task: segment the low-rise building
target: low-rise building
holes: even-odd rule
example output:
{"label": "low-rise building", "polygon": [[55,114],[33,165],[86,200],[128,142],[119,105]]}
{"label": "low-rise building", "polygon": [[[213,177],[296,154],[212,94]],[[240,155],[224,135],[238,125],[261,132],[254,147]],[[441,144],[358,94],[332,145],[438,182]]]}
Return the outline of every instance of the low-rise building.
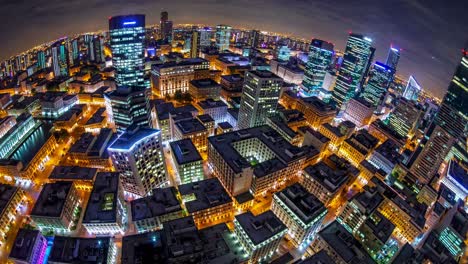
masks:
{"label": "low-rise building", "polygon": [[227,121],[226,120],[226,116],[228,107],[223,101],[218,100],[216,101],[212,99],[205,99],[207,100],[199,101],[196,105],[196,106],[199,110],[201,115],[202,114],[208,114],[214,119],[216,124]]}
{"label": "low-rise building", "polygon": [[169,187],[165,188],[156,188],[151,195],[131,201],[131,210],[132,220],[136,228],[139,233],[157,230],[162,228],[163,223],[172,220],[183,217],[183,212],[175,187]]}
{"label": "low-rise building", "polygon": [[176,167],[181,184],[196,182],[204,179],[203,164],[203,160],[200,154],[195,146],[190,139],[181,139],[183,140],[174,141],[170,143],[171,149],[171,154]]}
{"label": "low-rise building", "polygon": [[71,182],[57,182],[45,184],[31,212],[30,217],[40,229],[58,230],[67,231],[71,230],[74,225],[75,227],[80,216],[80,211],[79,207],[81,203],[75,184]]}
{"label": "low-rise building", "polygon": [[288,227],[288,234],[292,239],[295,246],[303,248],[310,243],[321,226],[324,218],[328,211],[322,202],[320,201],[303,187],[300,184],[296,183],[279,192],[274,193],[271,209],[275,215]]}
{"label": "low-rise building", "polygon": [[345,158],[350,161],[353,165],[357,166],[364,160],[365,160],[372,151],[377,145],[379,141],[365,130],[360,130],[349,138],[344,141],[339,150],[338,155]]}
{"label": "low-rise building", "polygon": [[22,203],[26,201],[25,192],[20,188],[9,185],[4,184],[0,184],[0,247],[5,242],[5,238],[9,233],[10,229],[10,225],[15,221],[17,216],[19,212],[18,210]]}
{"label": "low-rise building", "polygon": [[55,166],[48,178],[50,182],[54,183],[58,181],[69,181],[75,183],[75,187],[79,190],[91,191],[95,177],[97,173],[97,169],[93,168],[74,166]]}
{"label": "low-rise building", "polygon": [[332,125],[328,123],[321,125],[318,129],[319,132],[325,136],[330,139],[329,149],[333,151],[334,151],[338,150],[344,140],[345,140],[346,136],[342,134],[339,128]]}
{"label": "low-rise building", "polygon": [[383,170],[387,175],[391,173],[397,164],[402,161],[402,157],[400,154],[400,150],[397,144],[393,140],[389,139],[383,143],[376,148],[369,157],[369,162],[379,169]]}
{"label": "low-rise building", "polygon": [[360,227],[355,236],[357,240],[361,242],[364,247],[369,255],[375,260],[381,259],[386,257],[386,253],[384,252],[385,248],[384,246],[391,243],[391,236],[395,227],[394,224],[385,217],[376,211],[368,217],[366,221]]}
{"label": "low-rise building", "polygon": [[234,220],[234,230],[238,240],[239,240],[240,244],[246,251],[252,263],[258,263],[267,262],[273,255],[277,249],[280,242],[287,232],[287,227],[275,215],[272,211],[269,210],[261,214],[254,216],[250,211],[236,216]]}
{"label": "low-rise building", "polygon": [[116,263],[116,259],[117,249],[114,243],[110,237],[83,238],[73,237],[55,236],[53,245],[48,259],[48,263],[53,264],[91,263],[100,263],[107,264]]}
{"label": "low-rise building", "polygon": [[217,224],[217,223],[231,221],[233,216],[233,201],[220,182],[217,178],[213,178],[205,180],[179,185],[178,189],[187,212],[192,215],[195,222],[198,227]]}
{"label": "low-rise building", "polygon": [[335,117],[337,113],[336,107],[326,103],[318,98],[314,96],[313,97],[303,98],[299,99],[296,104],[294,109],[296,109],[303,113],[305,118],[310,126],[315,129],[319,128],[323,124],[330,123]]}
{"label": "low-rise building", "polygon": [[193,80],[189,82],[189,86],[188,91],[191,95],[194,100],[196,101],[207,100],[205,99],[219,100],[220,97],[221,85],[211,79],[200,79],[196,80]]}
{"label": "low-rise building", "polygon": [[175,140],[190,139],[196,147],[200,152],[207,152],[207,139],[209,135],[209,131],[198,119],[194,118],[189,118],[191,119],[182,120],[175,123],[175,128],[173,138]]}
{"label": "low-rise building", "polygon": [[233,130],[233,129],[232,125],[228,122],[220,122],[217,127],[215,131],[215,135],[217,135],[225,133],[232,132]]}
{"label": "low-rise building", "polygon": [[35,264],[44,263],[44,259],[46,255],[47,241],[44,237],[39,230],[19,229],[14,242],[11,250],[9,254],[9,259],[16,264]]}
{"label": "low-rise building", "polygon": [[326,150],[327,150],[330,143],[330,139],[318,131],[311,128],[307,126],[299,128],[299,129],[303,134],[303,140],[301,145],[304,146],[312,146],[318,150],[319,150],[320,154],[322,155],[326,154]]}
{"label": "low-rise building", "polygon": [[88,167],[92,168],[103,169],[110,168],[110,160],[108,152],[106,150],[116,138],[118,136],[109,128],[105,128],[100,130],[100,132],[97,136],[87,132],[82,134],[80,138],[71,146],[67,154],[67,165],[74,165],[84,167]]}
{"label": "low-rise building", "polygon": [[127,221],[127,209],[123,194],[123,188],[119,178],[120,178],[119,173],[113,172],[101,172],[98,173],[94,182],[93,188],[89,198],[82,222],[82,225],[86,228],[87,232],[94,235],[113,234],[119,233],[123,234],[126,229]]}

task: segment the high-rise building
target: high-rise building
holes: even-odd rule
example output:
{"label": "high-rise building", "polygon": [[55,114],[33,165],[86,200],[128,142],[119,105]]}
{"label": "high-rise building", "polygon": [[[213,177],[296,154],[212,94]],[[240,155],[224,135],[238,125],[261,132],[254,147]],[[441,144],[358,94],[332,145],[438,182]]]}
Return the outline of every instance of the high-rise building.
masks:
{"label": "high-rise building", "polygon": [[206,27],[199,29],[199,43],[200,49],[206,48],[211,46],[212,30],[210,27]]}
{"label": "high-rise building", "polygon": [[37,66],[39,70],[46,68],[46,55],[44,50],[41,50],[37,52]]}
{"label": "high-rise building", "polygon": [[252,48],[256,48],[259,44],[260,35],[260,31],[258,30],[253,30],[250,32],[249,45]]}
{"label": "high-rise building", "polygon": [[173,22],[169,20],[168,19],[168,12],[164,11],[162,13],[161,11],[160,27],[160,31],[161,37],[165,42],[170,43],[172,42],[173,34]]}
{"label": "high-rise building", "polygon": [[110,45],[112,53],[112,62],[115,69],[115,80],[117,85],[139,86],[146,87],[144,79],[144,50],[145,28],[145,15],[132,15],[114,16],[109,19],[109,23]]}
{"label": "high-rise building", "polygon": [[415,76],[410,76],[408,80],[407,85],[403,93],[403,97],[407,99],[407,100],[416,101],[417,101],[420,93],[422,89],[418,82],[417,81],[414,77]]}
{"label": "high-rise building", "polygon": [[95,62],[100,63],[105,62],[104,51],[104,40],[103,38],[99,36],[94,36],[96,37],[91,38],[88,43],[88,56],[89,60]]}
{"label": "high-rise building", "polygon": [[373,54],[375,49],[371,47],[372,41],[371,39],[362,35],[350,33],[345,50],[343,60],[331,99],[340,107],[356,94],[359,91],[361,84],[370,65]]}
{"label": "high-rise building", "polygon": [[262,125],[266,123],[266,118],[275,114],[279,98],[281,88],[283,80],[269,71],[246,71],[238,119],[238,127],[241,129]]}
{"label": "high-rise building", "polygon": [[192,58],[196,58],[199,56],[200,48],[200,32],[194,30],[192,33],[191,37],[190,56]]}
{"label": "high-rise building", "polygon": [[227,25],[217,25],[216,28],[216,44],[220,52],[229,49],[230,40],[232,27]]}
{"label": "high-rise building", "polygon": [[147,96],[146,88],[140,87],[135,87],[119,86],[116,90],[109,92],[104,95],[105,102],[108,115],[109,121],[114,123],[120,133],[122,132],[128,127],[132,125],[137,125],[143,127],[149,127],[151,123],[151,116],[149,100]]}
{"label": "high-rise building", "polygon": [[391,83],[393,81],[394,69],[389,66],[384,64],[380,62],[376,62],[371,70],[369,75],[369,79],[361,95],[364,99],[370,103],[375,107],[382,105],[386,94]]}
{"label": "high-rise building", "polygon": [[52,62],[54,77],[61,77],[68,76],[69,74],[69,63],[68,56],[69,56],[67,48],[66,40],[65,39],[59,41],[52,45],[51,49],[52,55]]}
{"label": "high-rise building", "polygon": [[162,143],[160,130],[145,128],[135,126],[127,129],[108,149],[109,154],[113,164],[117,171],[121,173],[122,184],[125,192],[134,194],[140,196],[145,196],[150,195],[153,189],[166,186],[168,182],[166,166],[164,160]]}
{"label": "high-rise building", "polygon": [[291,49],[286,45],[279,45],[281,46],[277,47],[276,56],[276,58],[280,61],[288,61],[291,55]]}
{"label": "high-rise building", "polygon": [[67,42],[68,46],[67,48],[69,53],[68,57],[69,59],[69,65],[72,66],[78,63],[79,55],[79,51],[78,38],[77,38],[70,40]]}
{"label": "high-rise building", "polygon": [[389,50],[385,64],[392,68],[396,72],[397,67],[400,57],[400,49],[392,47],[394,46],[392,45]]}
{"label": "high-rise building", "polygon": [[422,113],[422,108],[414,102],[407,100],[401,97],[399,101],[393,112],[389,115],[388,120],[389,126],[398,134],[403,137],[411,137],[414,133],[417,128],[418,121]]}
{"label": "high-rise building", "polygon": [[301,91],[303,96],[311,96],[316,94],[319,89],[323,87],[325,76],[332,63],[333,56],[334,52],[334,46],[332,43],[317,39],[312,39],[311,43],[309,47],[309,52],[308,59],[304,73],[304,78],[302,83],[302,87]]}

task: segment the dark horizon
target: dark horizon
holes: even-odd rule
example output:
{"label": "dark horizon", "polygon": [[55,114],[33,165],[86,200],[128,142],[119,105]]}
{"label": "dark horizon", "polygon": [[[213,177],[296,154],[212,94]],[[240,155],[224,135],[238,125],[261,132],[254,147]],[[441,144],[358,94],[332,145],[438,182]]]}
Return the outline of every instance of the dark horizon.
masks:
{"label": "dark horizon", "polygon": [[268,1],[248,1],[244,0],[232,1],[202,0],[195,3],[186,0],[176,2],[139,0],[135,3],[100,0],[63,2],[56,0],[49,1],[41,0],[32,1],[25,0],[17,2],[3,1],[0,13],[7,23],[0,24],[0,31],[13,38],[0,44],[0,57],[1,61],[38,45],[62,36],[107,29],[109,16],[136,13],[146,14],[147,25],[158,23],[161,10],[168,11],[170,20],[177,24],[189,23],[198,24],[227,24],[237,27],[252,28],[281,33],[308,39],[319,38],[333,42],[338,50],[344,48],[349,31],[362,33],[372,38],[377,51],[374,61],[384,61],[391,44],[403,49],[397,73],[406,77],[412,74],[421,83],[423,88],[440,98],[445,94],[448,84],[461,57],[460,52],[468,37],[461,18],[468,9],[462,0],[451,1],[450,5],[435,0],[423,1],[400,0],[381,2],[363,0],[358,3],[334,0],[326,2],[297,0],[287,1],[280,0]]}

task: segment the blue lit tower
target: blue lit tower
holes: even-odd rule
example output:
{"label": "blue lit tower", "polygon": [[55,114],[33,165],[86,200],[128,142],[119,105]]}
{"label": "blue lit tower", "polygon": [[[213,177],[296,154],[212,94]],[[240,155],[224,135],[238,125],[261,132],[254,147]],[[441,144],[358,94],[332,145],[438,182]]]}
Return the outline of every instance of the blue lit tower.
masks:
{"label": "blue lit tower", "polygon": [[392,46],[394,45],[392,45],[389,50],[385,64],[389,66],[395,70],[396,72],[397,67],[400,57],[400,50]]}
{"label": "blue lit tower", "polygon": [[41,50],[37,52],[37,65],[38,69],[42,69],[46,68],[46,58],[45,51],[43,50]]}
{"label": "blue lit tower", "polygon": [[332,43],[317,39],[312,39],[309,49],[308,59],[304,73],[304,78],[302,84],[302,94],[308,97],[316,94],[320,88],[322,88],[326,73],[329,69],[333,59],[334,47]]}
{"label": "blue lit tower", "polygon": [[279,45],[279,48],[278,46],[276,56],[279,61],[288,61],[291,55],[291,51],[289,47],[288,46],[283,44],[284,45]]}
{"label": "blue lit tower", "polygon": [[59,41],[52,45],[51,49],[52,57],[52,62],[54,77],[61,77],[68,76],[69,74],[69,64],[67,46],[66,42],[67,43],[65,39]]}
{"label": "blue lit tower", "polygon": [[146,87],[144,79],[144,50],[145,28],[145,15],[124,15],[122,16],[114,16],[109,19],[110,46],[112,51],[112,61],[116,71],[115,74],[115,78],[117,85],[122,85]]}
{"label": "blue lit tower", "polygon": [[216,28],[216,44],[220,52],[229,49],[230,40],[232,27],[227,25],[217,25]]}
{"label": "blue lit tower", "polygon": [[421,87],[417,81],[413,76],[410,76],[408,81],[407,85],[403,94],[403,97],[408,100],[415,101],[417,101],[422,88]]}
{"label": "blue lit tower", "polygon": [[362,35],[350,33],[345,50],[343,60],[332,96],[332,100],[340,107],[356,94],[360,87],[361,82],[363,81],[367,70],[368,69],[375,49],[371,47],[372,41],[371,39]]}
{"label": "blue lit tower", "polygon": [[75,65],[78,61],[79,57],[79,49],[78,40],[76,37],[75,39],[69,40],[68,43],[69,61],[69,65],[71,66]]}
{"label": "blue lit tower", "polygon": [[382,103],[390,85],[393,80],[394,73],[394,69],[389,66],[384,64],[380,62],[376,62],[371,70],[369,75],[369,79],[361,95],[364,99],[376,107]]}

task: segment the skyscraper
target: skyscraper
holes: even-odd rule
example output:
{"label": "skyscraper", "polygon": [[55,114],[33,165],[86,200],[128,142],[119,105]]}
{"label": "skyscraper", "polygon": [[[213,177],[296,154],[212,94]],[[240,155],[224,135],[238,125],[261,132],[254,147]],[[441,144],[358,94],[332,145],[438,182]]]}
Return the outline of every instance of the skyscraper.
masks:
{"label": "skyscraper", "polygon": [[258,45],[259,44],[260,32],[259,30],[252,30],[250,33],[249,44],[251,48],[256,48]]}
{"label": "skyscraper", "polygon": [[71,40],[70,39],[67,43],[68,45],[69,59],[69,65],[71,66],[75,65],[78,61],[79,56],[79,52],[78,39],[76,38]]}
{"label": "skyscraper", "polygon": [[109,24],[110,44],[112,52],[112,61],[115,68],[115,78],[117,85],[122,85],[146,87],[144,79],[144,50],[145,28],[145,15],[132,15],[114,16],[109,19]]}
{"label": "skyscraper", "polygon": [[372,104],[372,106],[376,107],[382,104],[382,103],[390,85],[393,80],[394,70],[393,68],[380,62],[376,62],[371,70],[369,75],[369,79],[361,95],[365,100]]}
{"label": "skyscraper", "polygon": [[146,88],[142,87],[120,86],[115,90],[104,94],[105,102],[110,121],[114,123],[118,131],[121,132],[132,125],[137,125],[143,127],[150,127],[151,122],[151,118],[149,100],[147,96]]}
{"label": "skyscraper", "polygon": [[104,52],[104,39],[99,36],[93,36],[95,37],[91,38],[87,44],[88,48],[88,56],[89,60],[94,62],[101,63],[105,61]]}
{"label": "skyscraper", "polygon": [[153,189],[166,186],[168,182],[166,166],[164,160],[163,150],[160,130],[131,126],[108,148],[109,155],[116,170],[120,172],[123,185],[125,191],[134,194],[141,196],[146,196],[150,194]]}
{"label": "skyscraper", "polygon": [[334,47],[332,43],[328,42],[318,39],[312,39],[309,49],[309,54],[308,59],[304,73],[304,78],[302,83],[301,92],[303,96],[309,96],[316,95],[319,89],[323,87],[324,80],[326,74],[329,69],[332,62],[334,51]]}
{"label": "skyscraper", "polygon": [[399,101],[393,112],[389,115],[388,119],[389,125],[396,133],[405,138],[413,135],[417,125],[417,123],[422,113],[422,108],[414,102],[407,100],[401,97]]}
{"label": "skyscraper", "polygon": [[200,46],[200,32],[195,30],[192,33],[191,37],[190,56],[192,58],[196,58],[199,56]]}
{"label": "skyscraper", "polygon": [[232,27],[227,25],[217,25],[216,28],[216,44],[220,52],[229,49],[230,40]]}
{"label": "skyscraper", "polygon": [[246,71],[238,119],[238,128],[243,129],[262,125],[266,123],[266,118],[275,114],[279,98],[280,91],[283,81],[282,79],[269,71],[262,71],[259,70],[255,71]]}
{"label": "skyscraper", "polygon": [[417,101],[420,93],[422,89],[418,82],[417,81],[413,76],[410,76],[408,81],[407,85],[403,94],[403,97],[407,99],[408,100]]}
{"label": "skyscraper", "polygon": [[291,55],[291,51],[289,47],[286,45],[280,45],[277,47],[276,56],[279,61],[288,61]]}
{"label": "skyscraper", "polygon": [[170,43],[172,42],[173,35],[172,37],[173,31],[173,22],[168,20],[168,12],[164,11],[162,13],[161,11],[160,27],[160,31],[161,37],[165,42]]}
{"label": "skyscraper", "polygon": [[356,92],[360,89],[360,85],[363,80],[367,70],[368,69],[375,49],[371,48],[372,41],[371,39],[362,35],[350,33],[345,50],[343,60],[332,96],[332,100],[340,107],[356,94]]}
{"label": "skyscraper", "polygon": [[395,73],[396,71],[400,56],[400,49],[394,48],[393,45],[392,45],[389,50],[385,64],[394,69]]}
{"label": "skyscraper", "polygon": [[210,27],[206,27],[199,29],[199,39],[200,39],[199,43],[200,49],[202,49],[206,47],[210,47],[211,46],[212,30]]}
{"label": "skyscraper", "polygon": [[46,68],[46,58],[45,51],[43,50],[41,50],[37,52],[37,65],[38,69],[42,69]]}
{"label": "skyscraper", "polygon": [[61,77],[68,76],[69,74],[69,64],[68,56],[67,43],[65,39],[57,42],[51,47],[52,57],[52,63],[53,67],[54,77]]}

